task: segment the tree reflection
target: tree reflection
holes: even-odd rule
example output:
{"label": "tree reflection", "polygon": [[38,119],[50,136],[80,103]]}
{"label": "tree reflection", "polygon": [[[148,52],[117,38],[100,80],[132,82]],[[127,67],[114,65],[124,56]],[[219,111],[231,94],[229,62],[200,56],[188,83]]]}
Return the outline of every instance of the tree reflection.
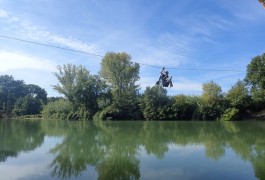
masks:
{"label": "tree reflection", "polygon": [[34,149],[42,144],[44,140],[44,133],[41,129],[40,122],[38,121],[15,121],[12,120],[8,121],[0,121],[0,162],[2,162],[6,161],[8,157],[16,157],[20,152],[24,152],[34,150]]}
{"label": "tree reflection", "polygon": [[[25,134],[23,145],[19,142],[14,140],[17,144],[12,146],[19,146],[18,151],[6,151],[14,148],[6,142],[4,143],[6,148],[3,145],[1,149],[4,155],[0,157],[15,156],[20,151],[30,149],[37,146],[43,139],[42,131],[49,135],[59,135],[64,137],[63,141],[55,146],[49,151],[55,156],[49,166],[52,176],[63,178],[78,177],[90,167],[94,167],[98,174],[98,179],[140,179],[140,154],[144,149],[147,154],[151,154],[155,156],[159,159],[163,159],[165,155],[170,149],[170,145],[185,146],[192,144],[196,144],[203,145],[205,149],[205,156],[218,161],[224,156],[228,147],[244,160],[250,162],[253,166],[256,177],[260,179],[265,179],[265,141],[264,137],[265,133],[265,127],[263,122],[197,122],[99,122],[95,123],[87,122],[75,122],[68,123],[61,121],[56,122],[48,121],[41,121],[41,131],[38,123],[18,133],[20,137],[23,131]],[[17,124],[13,127],[9,126],[0,129],[2,135],[5,131],[17,131]],[[11,134],[9,140],[19,138]]]}
{"label": "tree reflection", "polygon": [[227,148],[230,148],[242,159],[251,163],[253,167],[256,177],[260,179],[265,179],[265,126],[264,122],[164,122],[97,122],[99,123],[83,122],[45,121],[0,121],[0,162],[6,161],[7,157],[16,157],[20,152],[33,150],[42,144],[44,140],[44,135],[65,137],[61,143],[50,149],[50,153],[54,155],[52,162],[48,165],[51,171],[51,175],[62,179],[73,177],[78,177],[90,167],[94,167],[98,174],[98,179],[140,179],[140,159],[143,149],[147,154],[152,155],[159,159],[163,159],[165,155],[170,149],[170,145],[185,146],[192,144],[203,145],[205,149],[205,156],[218,161],[225,155]]}
{"label": "tree reflection", "polygon": [[101,180],[110,179],[139,179],[140,177],[139,165],[139,161],[136,157],[131,154],[127,154],[126,152],[121,153],[118,152],[122,151],[121,152],[123,151],[122,147],[120,150],[117,150],[113,151],[112,154],[111,154],[97,164],[96,167],[97,170],[99,175],[98,179],[103,179]]}
{"label": "tree reflection", "polygon": [[68,128],[67,135],[63,142],[50,151],[56,156],[50,166],[52,170],[52,175],[62,178],[67,178],[73,176],[78,176],[90,166],[94,166],[98,173],[98,179],[140,179],[140,161],[137,156],[140,149],[145,149],[148,154],[153,154],[159,159],[163,158],[165,153],[169,150],[169,145],[185,146],[191,144],[204,144],[206,156],[217,161],[224,156],[227,147],[230,147],[243,159],[251,162],[255,170],[256,178],[265,179],[264,171],[265,165],[265,140],[263,139],[265,127],[258,123],[226,122],[219,123],[215,122],[209,122],[205,123],[199,122],[109,122],[100,122],[95,124],[90,123],[80,129],[80,125],[72,124]]}
{"label": "tree reflection", "polygon": [[[98,179],[139,179],[140,175],[139,168],[139,160],[136,159],[137,149],[135,146],[138,143],[128,143],[128,139],[124,138],[124,132],[122,132],[122,129],[126,131],[126,129],[118,127],[102,127],[102,130],[100,130],[91,123],[83,129],[79,129],[78,134],[75,127],[72,125],[68,132],[69,135],[65,138],[63,142],[51,150],[51,153],[55,154],[55,158],[49,166],[52,170],[51,176],[56,176],[62,178],[68,178],[72,176],[76,176],[80,175],[84,171],[85,171],[88,165],[95,167],[99,175]],[[130,140],[134,141],[133,139]]]}

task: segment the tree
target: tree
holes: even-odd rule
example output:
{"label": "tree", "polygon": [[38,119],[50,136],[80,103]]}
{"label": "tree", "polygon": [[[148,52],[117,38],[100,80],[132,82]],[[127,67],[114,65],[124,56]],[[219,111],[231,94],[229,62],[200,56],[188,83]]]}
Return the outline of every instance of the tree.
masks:
{"label": "tree", "polygon": [[221,115],[224,109],[224,101],[221,87],[216,83],[212,81],[211,82],[203,84],[202,86],[203,92],[201,98],[200,110],[202,114],[202,119],[205,120],[211,120],[218,119]]}
{"label": "tree", "polygon": [[45,90],[36,85],[32,84],[27,85],[21,80],[14,80],[13,76],[6,75],[2,75],[4,76],[0,76],[0,111],[2,108],[3,114],[10,115],[11,115],[11,111],[17,115],[26,115],[39,114],[41,110],[43,105],[47,103],[47,94]]}
{"label": "tree", "polygon": [[131,60],[131,56],[125,53],[116,53],[110,52],[112,53],[107,53],[102,60],[101,64],[100,75],[103,79],[105,79],[110,86],[112,91],[112,93],[115,99],[123,98],[129,94],[136,94],[138,91],[139,87],[140,86],[135,83],[139,80],[139,69],[140,67],[138,63],[133,63]]}
{"label": "tree", "polygon": [[251,101],[248,89],[245,82],[240,80],[239,79],[233,87],[228,91],[225,98],[227,98],[226,99],[232,107],[234,107],[240,110],[245,110],[251,105],[250,101]]}
{"label": "tree", "polygon": [[21,97],[17,100],[15,104],[13,109],[13,113],[14,113],[19,116],[24,115],[29,115],[40,114],[42,107],[42,105],[38,99],[33,97],[29,95],[23,97]]}
{"label": "tree", "polygon": [[247,67],[247,73],[245,79],[245,80],[248,84],[249,85],[253,88],[260,88],[265,89],[265,53],[260,56],[257,56],[252,59],[250,63]]}
{"label": "tree", "polygon": [[194,96],[187,96],[180,94],[182,95],[178,95],[173,98],[173,103],[172,107],[174,114],[174,119],[181,120],[192,120],[194,115],[195,115],[194,112],[195,114],[198,104],[197,106],[198,101],[198,97]]}
{"label": "tree", "polygon": [[87,119],[91,119],[95,113],[99,110],[98,99],[105,92],[107,87],[103,81],[97,76],[90,75],[88,70],[82,66],[78,66],[71,64],[65,64],[65,65],[57,67],[59,72],[54,73],[57,78],[59,82],[58,84],[53,86],[56,91],[65,96],[68,101],[69,99],[73,109],[73,113],[69,114],[69,118],[78,119],[82,118]]}
{"label": "tree", "polygon": [[3,114],[9,115],[10,113],[11,115],[12,110],[17,99],[19,99],[19,97],[25,96],[27,93],[24,82],[20,80],[14,80],[13,76],[6,75],[2,75],[1,77],[0,75],[0,111],[2,108]]}
{"label": "tree", "polygon": [[251,90],[251,95],[253,100],[257,107],[255,108],[262,108],[265,103],[265,54],[264,52],[261,56],[257,56],[252,59],[250,63],[247,67],[247,73],[245,79],[246,83],[250,86]]}
{"label": "tree", "polygon": [[108,89],[105,83],[97,75],[91,76],[93,75],[90,75],[86,77],[88,78],[83,77],[83,79],[78,80],[78,82],[75,88],[75,93],[74,97],[75,99],[75,103],[79,104],[84,106],[88,113],[90,119],[97,111],[98,111],[100,107],[99,103],[99,99],[103,100],[106,93],[107,95]]}
{"label": "tree", "polygon": [[139,92],[139,85],[135,83],[139,80],[139,69],[140,67],[138,63],[133,63],[131,60],[131,56],[125,53],[115,53],[111,52],[106,54],[102,60],[101,64],[101,68],[99,73],[101,77],[105,80],[110,87],[113,101],[111,105],[107,107],[102,111],[103,115],[98,115],[98,117],[104,117],[110,119],[134,119],[139,118],[139,100],[137,96]]}
{"label": "tree", "polygon": [[159,86],[155,86],[151,88],[149,87],[147,87],[144,93],[141,104],[141,107],[143,111],[144,118],[148,120],[153,120],[170,119],[169,115],[172,113],[169,113],[169,112],[171,108],[170,99],[168,98],[166,89],[163,88]]}
{"label": "tree", "polygon": [[27,85],[24,85],[24,89],[25,95],[18,98],[15,103],[12,112],[16,115],[20,115],[18,116],[25,115],[29,115],[40,114],[41,111],[43,107],[47,102],[47,92],[43,89],[37,85],[31,84]]}
{"label": "tree", "polygon": [[26,85],[26,87],[28,92],[27,94],[32,97],[38,100],[39,102],[40,100],[40,103],[46,104],[47,102],[47,91],[46,93],[45,89],[42,88],[37,85],[31,84],[30,84]]}
{"label": "tree", "polygon": [[76,88],[77,84],[81,84],[88,78],[89,74],[89,72],[82,66],[78,66],[71,64],[65,64],[62,66],[57,66],[57,68],[59,72],[55,72],[54,74],[58,80],[60,82],[53,86],[53,88],[59,93],[64,95],[70,102],[74,102],[75,90],[75,86]]}
{"label": "tree", "polygon": [[71,113],[72,109],[72,107],[69,101],[61,98],[54,101],[49,102],[46,106],[45,105],[42,111],[42,117],[45,119],[59,119],[66,120],[68,119],[68,115]]}

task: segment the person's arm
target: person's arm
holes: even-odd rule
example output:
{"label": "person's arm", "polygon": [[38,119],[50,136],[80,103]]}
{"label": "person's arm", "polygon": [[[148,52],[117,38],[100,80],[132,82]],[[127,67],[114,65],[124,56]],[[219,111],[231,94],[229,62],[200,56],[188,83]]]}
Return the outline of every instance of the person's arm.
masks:
{"label": "person's arm", "polygon": [[165,67],[163,67],[160,73],[162,77],[163,74],[163,70],[164,72]]}

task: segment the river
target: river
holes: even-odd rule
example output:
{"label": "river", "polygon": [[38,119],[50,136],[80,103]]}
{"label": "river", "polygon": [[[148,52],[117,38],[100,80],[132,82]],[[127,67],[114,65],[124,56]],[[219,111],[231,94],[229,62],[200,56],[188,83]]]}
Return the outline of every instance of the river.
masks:
{"label": "river", "polygon": [[0,120],[0,179],[99,179],[158,179],[241,179],[265,179],[265,122],[254,121],[230,122],[217,122],[183,121],[177,122],[163,121],[129,121],[91,122],[71,122],[48,120]]}

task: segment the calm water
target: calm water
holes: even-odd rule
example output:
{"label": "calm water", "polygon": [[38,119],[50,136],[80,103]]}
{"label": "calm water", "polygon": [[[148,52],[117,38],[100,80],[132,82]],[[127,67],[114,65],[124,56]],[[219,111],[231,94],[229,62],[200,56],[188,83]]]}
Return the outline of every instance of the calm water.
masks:
{"label": "calm water", "polygon": [[0,179],[99,179],[175,179],[265,179],[265,122],[170,122],[103,122],[96,124],[85,122],[41,121],[34,121],[0,121]]}

